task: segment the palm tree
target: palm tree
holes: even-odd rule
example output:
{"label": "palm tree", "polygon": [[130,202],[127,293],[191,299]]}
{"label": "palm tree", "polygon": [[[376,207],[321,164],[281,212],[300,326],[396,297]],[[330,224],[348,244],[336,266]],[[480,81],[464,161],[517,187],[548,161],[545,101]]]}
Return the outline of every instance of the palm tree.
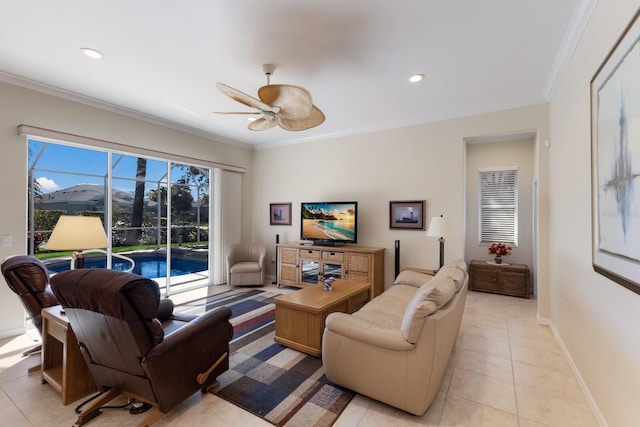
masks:
{"label": "palm tree", "polygon": [[143,224],[144,198],[146,177],[147,159],[140,157],[137,160],[136,181],[133,205],[132,209],[131,226],[127,234],[127,245],[135,245],[139,244],[140,237],[142,232],[141,228]]}

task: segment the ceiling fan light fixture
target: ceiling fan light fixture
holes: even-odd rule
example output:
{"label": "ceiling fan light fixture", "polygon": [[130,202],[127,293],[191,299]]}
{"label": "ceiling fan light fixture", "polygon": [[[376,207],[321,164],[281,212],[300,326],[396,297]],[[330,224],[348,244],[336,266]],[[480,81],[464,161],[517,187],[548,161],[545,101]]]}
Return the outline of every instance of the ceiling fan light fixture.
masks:
{"label": "ceiling fan light fixture", "polygon": [[422,81],[425,77],[425,75],[421,73],[417,74],[412,75],[409,79],[409,82],[414,83],[416,83]]}
{"label": "ceiling fan light fixture", "polygon": [[216,112],[220,114],[250,114],[258,117],[249,123],[248,129],[254,131],[263,131],[277,126],[288,131],[299,131],[306,130],[319,125],[325,121],[325,115],[313,103],[310,93],[305,89],[299,86],[283,84],[270,84],[269,79],[275,68],[272,64],[263,64],[263,70],[267,77],[267,85],[260,87],[258,91],[258,98],[255,98],[229,86],[218,82],[216,86],[221,92],[237,102],[257,110],[257,112]]}
{"label": "ceiling fan light fixture", "polygon": [[104,55],[100,52],[94,49],[85,47],[80,49],[85,55],[93,59],[101,59]]}

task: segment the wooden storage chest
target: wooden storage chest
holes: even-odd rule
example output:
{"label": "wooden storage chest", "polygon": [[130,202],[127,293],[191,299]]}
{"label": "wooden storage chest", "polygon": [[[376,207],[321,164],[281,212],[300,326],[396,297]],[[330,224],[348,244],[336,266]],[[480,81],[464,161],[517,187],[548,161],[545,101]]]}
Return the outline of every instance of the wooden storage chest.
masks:
{"label": "wooden storage chest", "polygon": [[473,260],[470,264],[469,269],[469,289],[477,291],[489,292],[506,295],[530,298],[532,291],[532,286],[529,269],[525,264],[497,264],[484,261]]}

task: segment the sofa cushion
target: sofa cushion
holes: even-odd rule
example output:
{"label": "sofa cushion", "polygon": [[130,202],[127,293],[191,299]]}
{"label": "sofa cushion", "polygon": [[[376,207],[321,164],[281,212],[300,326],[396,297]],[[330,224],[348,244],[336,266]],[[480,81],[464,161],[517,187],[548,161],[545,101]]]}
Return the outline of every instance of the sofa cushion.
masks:
{"label": "sofa cushion", "polygon": [[412,299],[416,292],[420,288],[412,285],[407,285],[399,284],[391,287],[385,291],[382,295],[387,295],[392,296],[404,301],[405,305]]}
{"label": "sofa cushion", "polygon": [[351,315],[366,322],[377,327],[399,330],[401,326],[403,319],[403,315],[397,315],[385,313],[378,312],[370,310],[359,310]]}
{"label": "sofa cushion", "polygon": [[369,302],[358,311],[371,312],[380,314],[391,315],[402,317],[404,313],[408,303],[415,292],[415,287],[414,291],[410,296],[406,297],[403,295],[397,295],[392,293],[386,292],[378,296]]}
{"label": "sofa cushion", "polygon": [[233,265],[228,272],[238,274],[249,273],[260,272],[261,268],[259,263],[255,262],[245,261],[247,262],[238,262]]}
{"label": "sofa cushion", "polygon": [[467,265],[463,259],[457,259],[451,261],[446,264],[448,266],[454,266],[460,269],[464,272],[466,273],[468,270],[468,269]]}
{"label": "sofa cushion", "polygon": [[456,291],[460,289],[463,286],[466,275],[464,271],[458,267],[454,265],[444,265],[438,272],[435,277],[438,278],[446,277],[453,279],[456,286]]}
{"label": "sofa cushion", "polygon": [[417,292],[407,307],[400,327],[403,337],[409,342],[413,344],[416,343],[422,327],[422,319],[436,311],[436,304],[432,301],[425,300],[425,294]]}
{"label": "sofa cushion", "polygon": [[435,303],[438,310],[445,306],[452,298],[456,291],[456,287],[453,279],[446,277],[434,277],[434,279],[428,283],[424,284],[416,293],[417,296],[419,294],[424,295],[423,300],[428,301],[432,301]]}
{"label": "sofa cushion", "polygon": [[414,296],[407,306],[401,324],[401,331],[404,337],[409,343],[416,343],[423,324],[422,319],[443,307],[451,300],[456,291],[456,286],[452,278],[446,277],[436,277],[431,281],[421,286],[416,292]]}
{"label": "sofa cushion", "polygon": [[394,282],[394,285],[402,284],[417,287],[419,287],[433,278],[433,276],[428,274],[418,272],[409,270],[403,270],[397,277]]}
{"label": "sofa cushion", "polygon": [[457,267],[456,271],[451,277],[454,281],[456,285],[456,291],[459,290],[464,285],[466,277],[466,273],[462,270],[458,268]]}

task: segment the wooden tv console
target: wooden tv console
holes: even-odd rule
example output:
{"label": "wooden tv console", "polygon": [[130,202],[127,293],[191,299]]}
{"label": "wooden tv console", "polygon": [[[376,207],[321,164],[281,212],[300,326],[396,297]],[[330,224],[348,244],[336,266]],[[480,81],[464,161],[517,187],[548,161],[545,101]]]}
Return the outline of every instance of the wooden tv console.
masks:
{"label": "wooden tv console", "polygon": [[331,277],[353,281],[365,282],[370,284],[369,300],[384,292],[384,256],[385,248],[359,246],[355,245],[333,246],[317,246],[307,243],[297,243],[277,244],[277,282],[278,286],[306,287],[321,284],[325,278]]}

